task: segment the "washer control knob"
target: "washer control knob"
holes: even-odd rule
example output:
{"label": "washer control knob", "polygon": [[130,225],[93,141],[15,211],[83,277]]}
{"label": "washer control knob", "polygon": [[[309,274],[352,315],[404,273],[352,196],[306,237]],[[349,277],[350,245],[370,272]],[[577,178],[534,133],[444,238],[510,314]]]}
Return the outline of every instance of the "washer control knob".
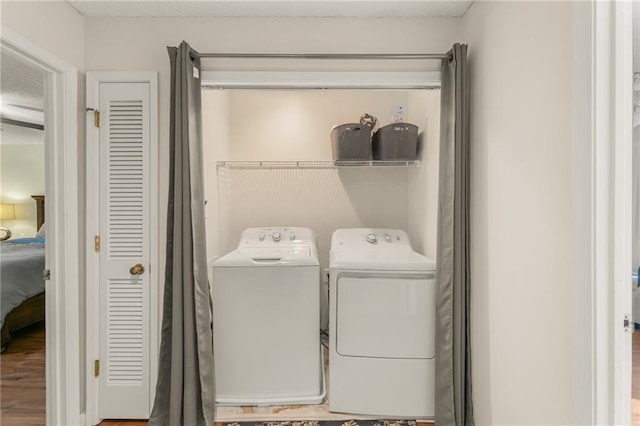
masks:
{"label": "washer control knob", "polygon": [[281,233],[279,232],[275,232],[272,234],[272,238],[274,242],[279,242],[281,239]]}
{"label": "washer control knob", "polygon": [[372,244],[373,244],[377,243],[377,239],[376,235],[372,233],[368,233],[366,236],[366,241]]}
{"label": "washer control knob", "polygon": [[295,233],[290,233],[289,235],[289,239],[292,241],[296,239]]}
{"label": "washer control knob", "polygon": [[392,240],[391,235],[387,233],[384,233],[383,236],[385,241],[390,243]]}
{"label": "washer control knob", "polygon": [[262,233],[258,235],[259,242],[260,241],[264,241],[265,238],[265,234]]}

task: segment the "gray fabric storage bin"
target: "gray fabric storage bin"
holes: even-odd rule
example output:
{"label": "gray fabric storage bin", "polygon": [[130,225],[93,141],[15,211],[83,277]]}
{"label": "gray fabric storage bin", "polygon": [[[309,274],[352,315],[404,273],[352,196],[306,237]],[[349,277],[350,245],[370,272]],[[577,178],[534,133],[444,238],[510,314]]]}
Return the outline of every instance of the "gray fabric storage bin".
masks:
{"label": "gray fabric storage bin", "polygon": [[371,154],[371,127],[358,123],[348,123],[333,127],[330,134],[333,159],[335,161],[369,161]]}
{"label": "gray fabric storage bin", "polygon": [[402,122],[389,124],[378,129],[374,134],[372,139],[373,159],[385,161],[388,160],[396,160],[413,161],[417,159],[418,126],[411,124]]}

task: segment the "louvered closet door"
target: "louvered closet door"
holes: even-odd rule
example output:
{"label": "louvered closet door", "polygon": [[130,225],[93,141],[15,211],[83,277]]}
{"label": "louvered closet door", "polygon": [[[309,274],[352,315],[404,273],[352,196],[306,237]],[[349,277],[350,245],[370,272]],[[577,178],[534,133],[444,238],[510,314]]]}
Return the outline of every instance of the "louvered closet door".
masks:
{"label": "louvered closet door", "polygon": [[[100,261],[100,363],[99,414],[101,418],[148,418],[150,386],[149,375],[149,231],[149,83],[100,83],[100,234],[101,238]],[[141,265],[145,270],[133,275],[130,270],[136,265]]]}

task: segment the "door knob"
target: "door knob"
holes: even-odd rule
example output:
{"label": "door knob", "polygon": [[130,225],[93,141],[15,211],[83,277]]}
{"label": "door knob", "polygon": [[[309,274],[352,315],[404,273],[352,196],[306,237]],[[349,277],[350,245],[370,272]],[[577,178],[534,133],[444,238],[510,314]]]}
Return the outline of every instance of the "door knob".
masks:
{"label": "door knob", "polygon": [[130,268],[130,274],[133,275],[142,275],[145,271],[145,269],[143,265],[141,264],[137,264]]}

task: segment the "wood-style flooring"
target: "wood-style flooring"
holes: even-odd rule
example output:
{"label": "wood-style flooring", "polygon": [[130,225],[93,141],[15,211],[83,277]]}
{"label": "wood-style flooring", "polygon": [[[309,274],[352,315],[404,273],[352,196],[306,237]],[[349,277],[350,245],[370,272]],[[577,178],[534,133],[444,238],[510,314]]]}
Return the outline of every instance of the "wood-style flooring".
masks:
{"label": "wood-style flooring", "polygon": [[[0,424],[14,426],[33,425],[44,425],[46,416],[45,381],[45,331],[43,323],[30,327],[14,335],[13,339],[6,352],[0,354]],[[640,330],[636,330],[633,336],[632,425],[640,426]],[[119,426],[147,426],[147,421],[104,420],[100,425]]]}
{"label": "wood-style flooring", "polygon": [[45,329],[43,323],[39,323],[13,335],[13,338],[6,351],[0,355],[0,424],[5,425],[44,425],[46,416],[45,381]]}
{"label": "wood-style flooring", "polygon": [[633,334],[632,359],[632,425],[636,426],[640,426],[640,330],[637,328]]}

